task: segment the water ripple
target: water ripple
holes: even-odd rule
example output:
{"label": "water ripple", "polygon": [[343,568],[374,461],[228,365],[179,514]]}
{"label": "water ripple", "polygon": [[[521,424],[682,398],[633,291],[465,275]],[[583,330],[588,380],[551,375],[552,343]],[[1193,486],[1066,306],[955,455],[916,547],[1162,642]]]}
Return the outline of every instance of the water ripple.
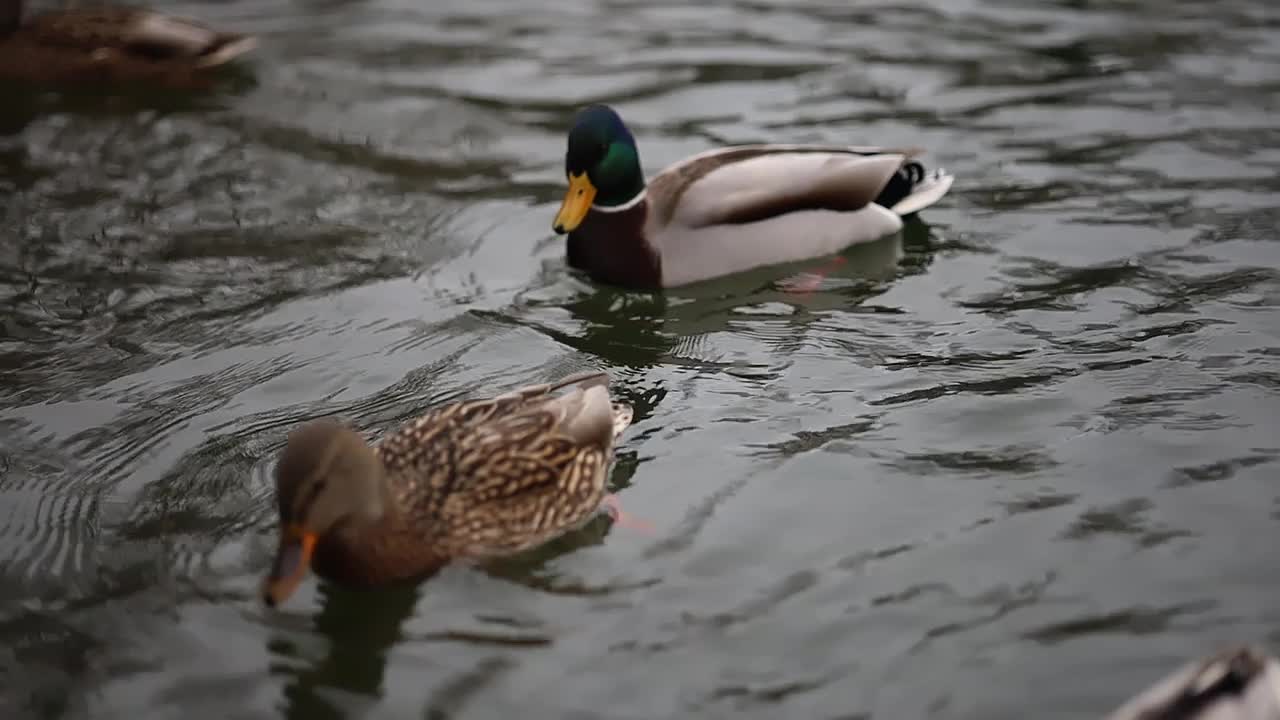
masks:
{"label": "water ripple", "polygon": [[[1200,2],[731,0],[708,4],[559,0],[531,8],[508,0],[432,5],[401,0],[177,0],[169,9],[261,35],[262,47],[214,93],[195,97],[11,92],[0,127],[0,579],[0,714],[110,717],[202,711],[248,717],[458,716],[520,710],[561,717],[680,717],[1025,717],[1027,687],[1039,687],[1038,714],[1098,717],[1159,673],[1230,634],[1275,639],[1276,433],[1280,369],[1278,245],[1280,17],[1262,0]],[[271,468],[290,427],[333,414],[376,436],[436,403],[600,367],[637,412],[610,482],[629,512],[658,528],[650,537],[599,521],[509,562],[456,567],[415,588],[362,595],[307,582],[288,611],[267,613],[253,602],[272,544]],[[549,225],[563,189],[564,129],[578,105],[602,100],[621,107],[649,172],[720,142],[777,141],[917,145],[959,177],[952,193],[893,238],[847,252],[843,264],[801,263],[656,295],[599,287],[567,269]],[[816,283],[806,296],[788,291],[797,277]]]}

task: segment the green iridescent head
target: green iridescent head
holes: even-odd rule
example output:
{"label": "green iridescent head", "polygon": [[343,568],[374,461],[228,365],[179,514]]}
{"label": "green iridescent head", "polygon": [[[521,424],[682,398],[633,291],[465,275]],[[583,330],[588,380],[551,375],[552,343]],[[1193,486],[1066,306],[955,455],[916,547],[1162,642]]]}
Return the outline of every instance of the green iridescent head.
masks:
{"label": "green iridescent head", "polygon": [[644,191],[645,183],[634,138],[618,114],[607,105],[592,105],[579,112],[569,133],[564,169],[570,186],[554,222],[554,228],[557,233],[571,232],[583,221],[592,206],[609,207],[626,204]]}

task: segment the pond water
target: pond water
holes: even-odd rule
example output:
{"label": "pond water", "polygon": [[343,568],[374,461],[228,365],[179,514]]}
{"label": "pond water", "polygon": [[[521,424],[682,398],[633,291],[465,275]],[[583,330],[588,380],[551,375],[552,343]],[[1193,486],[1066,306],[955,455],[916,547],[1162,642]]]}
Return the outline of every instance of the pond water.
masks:
{"label": "pond water", "polygon": [[[1280,11],[1267,0],[768,2],[232,0],[156,5],[261,36],[261,48],[213,95],[99,97],[6,92],[0,124],[0,712],[5,717],[394,717],[719,718],[1073,718],[1098,716],[1186,659],[1238,640],[1280,644],[1276,548],[1280,540],[1280,236]],[[655,525],[651,534],[598,522],[523,557],[485,567],[454,566],[414,588],[357,594],[309,581],[283,610],[266,611],[254,594],[275,543],[270,469],[288,431],[301,420],[334,413],[369,431],[389,430],[432,404],[591,368],[606,368],[637,413],[612,478],[626,510]],[[808,296],[782,292],[783,272],[769,269],[657,296],[597,286],[568,270],[550,225],[563,190],[564,133],[576,108],[594,100],[614,104],[635,131],[647,172],[719,143],[769,141],[917,145],[958,177],[951,194],[896,237],[857,249]]]}

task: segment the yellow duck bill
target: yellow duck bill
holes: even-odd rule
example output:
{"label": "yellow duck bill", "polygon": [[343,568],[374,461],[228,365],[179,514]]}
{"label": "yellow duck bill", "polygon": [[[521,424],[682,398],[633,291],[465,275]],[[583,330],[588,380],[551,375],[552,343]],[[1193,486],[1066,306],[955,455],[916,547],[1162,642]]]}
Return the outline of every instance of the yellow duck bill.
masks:
{"label": "yellow duck bill", "polygon": [[574,231],[582,222],[591,208],[597,190],[588,177],[586,172],[569,175],[570,184],[559,211],[554,220],[553,228],[557,234],[563,234]]}

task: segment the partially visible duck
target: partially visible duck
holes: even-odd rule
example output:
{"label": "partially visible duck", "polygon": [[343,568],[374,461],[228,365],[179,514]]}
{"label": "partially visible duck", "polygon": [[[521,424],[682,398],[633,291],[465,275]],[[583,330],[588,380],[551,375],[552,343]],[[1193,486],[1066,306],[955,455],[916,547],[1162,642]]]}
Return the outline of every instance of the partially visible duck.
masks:
{"label": "partially visible duck", "polygon": [[442,406],[409,423],[371,447],[358,433],[331,420],[312,421],[291,434],[275,472],[280,535],[277,555],[261,590],[264,602],[274,607],[291,595],[310,570],[334,583],[356,587],[376,586],[427,576],[452,560],[502,557],[542,544],[588,521],[597,511],[620,512],[605,488],[615,440],[632,420],[631,408],[610,400],[607,374],[591,373],[571,376],[550,384],[533,385],[491,398],[467,400]]}
{"label": "partially visible duck", "polygon": [[1280,720],[1280,663],[1260,650],[1252,647],[1237,647],[1222,651],[1184,666],[1128,701],[1108,716],[1107,720]]}
{"label": "partially visible duck", "polygon": [[140,8],[103,6],[51,10],[23,20],[24,0],[0,0],[0,78],[44,85],[79,83],[108,84],[135,81],[170,87],[199,87],[208,84],[210,71],[255,48],[256,40],[250,36],[216,31],[194,20],[171,16]]}
{"label": "partially visible duck", "polygon": [[552,225],[557,234],[568,234],[567,262],[600,282],[639,289],[674,287],[763,266],[803,260],[836,253],[849,246],[889,236],[902,228],[903,218],[937,202],[949,190],[954,177],[942,170],[927,171],[915,158],[919,149],[775,144],[740,145],[714,149],[680,161],[645,181],[635,140],[618,113],[607,105],[592,105],[578,113],[569,132],[564,168],[570,185]]}

